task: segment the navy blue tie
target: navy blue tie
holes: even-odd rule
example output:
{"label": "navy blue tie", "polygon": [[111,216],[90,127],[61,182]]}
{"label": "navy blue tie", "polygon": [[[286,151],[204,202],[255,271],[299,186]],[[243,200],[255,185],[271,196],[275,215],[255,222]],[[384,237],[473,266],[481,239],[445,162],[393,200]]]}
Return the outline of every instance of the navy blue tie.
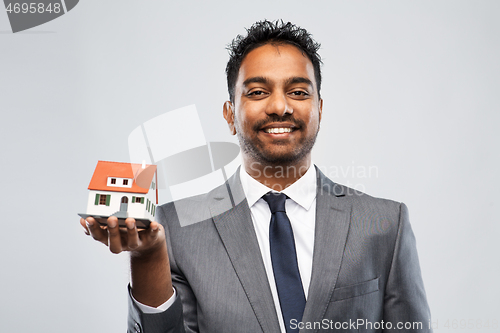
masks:
{"label": "navy blue tie", "polygon": [[301,322],[306,302],[305,296],[298,267],[294,237],[290,222],[285,211],[285,203],[287,196],[282,193],[277,193],[269,192],[262,197],[268,204],[272,213],[270,225],[270,248],[273,270],[282,313],[287,333],[296,332],[300,330],[290,328],[290,321],[295,318],[296,322]]}

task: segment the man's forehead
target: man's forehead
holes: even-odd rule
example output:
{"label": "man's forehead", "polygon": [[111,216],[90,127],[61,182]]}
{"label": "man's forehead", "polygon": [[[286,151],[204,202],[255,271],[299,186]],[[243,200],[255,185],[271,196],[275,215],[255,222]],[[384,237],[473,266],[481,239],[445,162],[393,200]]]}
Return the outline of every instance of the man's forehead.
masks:
{"label": "man's forehead", "polygon": [[311,60],[298,47],[287,44],[267,44],[250,51],[244,58],[239,69],[237,82],[244,85],[254,82],[266,83],[276,79],[290,83],[304,83],[311,84],[314,80],[314,69]]}

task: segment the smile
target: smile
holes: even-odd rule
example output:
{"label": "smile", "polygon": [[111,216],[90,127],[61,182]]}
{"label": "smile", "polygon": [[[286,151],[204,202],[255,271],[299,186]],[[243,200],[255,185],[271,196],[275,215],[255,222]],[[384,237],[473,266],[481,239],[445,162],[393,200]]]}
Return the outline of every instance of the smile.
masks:
{"label": "smile", "polygon": [[285,128],[267,128],[263,130],[267,133],[274,133],[272,134],[281,133],[288,133],[292,132],[292,128],[288,128],[289,127]]}

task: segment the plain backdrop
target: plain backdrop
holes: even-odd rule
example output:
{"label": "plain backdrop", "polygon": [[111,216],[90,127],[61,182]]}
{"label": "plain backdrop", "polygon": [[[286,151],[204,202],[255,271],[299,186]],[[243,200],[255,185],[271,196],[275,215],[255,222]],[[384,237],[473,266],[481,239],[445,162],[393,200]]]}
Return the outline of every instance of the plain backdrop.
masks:
{"label": "plain backdrop", "polygon": [[437,332],[496,332],[500,323],[499,197],[500,53],[500,2],[496,1],[251,1],[156,1],[82,0],[72,11],[55,20],[22,33],[12,34],[5,10],[0,7],[0,148],[1,154],[0,311],[1,331],[9,332],[122,332],[126,331],[128,267],[128,254],[114,255],[83,233],[77,214],[86,208],[87,188],[97,160],[128,161],[127,137],[134,128],[154,117],[180,107],[196,104],[207,141],[234,141],[222,117],[222,106],[227,97],[224,68],[228,58],[225,45],[257,20],[282,18],[307,28],[322,45],[324,108],[322,126],[312,158],[334,181],[354,187],[369,194],[407,203],[416,238],[426,290]]}

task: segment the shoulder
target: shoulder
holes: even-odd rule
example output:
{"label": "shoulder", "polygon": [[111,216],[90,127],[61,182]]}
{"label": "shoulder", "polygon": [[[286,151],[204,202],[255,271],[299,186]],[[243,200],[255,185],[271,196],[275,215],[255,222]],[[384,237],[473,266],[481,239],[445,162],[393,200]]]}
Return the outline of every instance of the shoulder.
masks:
{"label": "shoulder", "polygon": [[398,219],[402,212],[402,210],[407,211],[406,206],[400,202],[388,199],[375,197],[360,191],[334,182],[327,177],[319,170],[317,170],[318,188],[318,195],[327,195],[335,197],[336,201],[341,202],[350,207],[353,214],[363,214],[374,217],[379,217],[383,216],[394,219]]}

